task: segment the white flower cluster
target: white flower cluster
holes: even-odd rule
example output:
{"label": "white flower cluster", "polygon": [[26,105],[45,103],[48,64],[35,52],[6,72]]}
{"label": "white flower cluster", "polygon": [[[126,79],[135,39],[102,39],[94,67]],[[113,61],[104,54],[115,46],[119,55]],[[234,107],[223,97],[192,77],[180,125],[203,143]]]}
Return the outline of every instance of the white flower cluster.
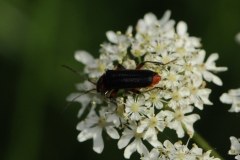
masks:
{"label": "white flower cluster", "polygon": [[234,157],[236,158],[234,159],[240,160],[240,139],[236,139],[238,138],[231,136],[233,137],[230,137],[231,144],[231,148],[228,153],[228,154],[233,155],[238,155]]}
{"label": "white flower cluster", "polygon": [[[136,26],[136,32],[134,36],[131,25],[125,33],[109,31],[106,34],[109,41],[102,44],[100,51],[100,58],[94,59],[87,51],[77,51],[74,58],[85,65],[84,72],[89,78],[91,82],[86,80],[84,83],[77,84],[77,90],[87,93],[79,97],[79,93],[74,93],[67,97],[67,101],[76,101],[81,103],[82,107],[79,112],[78,117],[82,116],[88,106],[90,110],[86,118],[77,125],[77,130],[81,131],[77,138],[81,142],[89,139],[93,139],[93,150],[100,154],[103,150],[104,144],[101,131],[105,130],[110,137],[114,139],[119,139],[118,144],[119,149],[125,148],[124,153],[124,158],[130,158],[131,154],[136,151],[142,155],[146,155],[141,159],[148,159],[147,156],[150,156],[156,152],[161,155],[169,149],[173,157],[179,154],[185,154],[190,157],[200,156],[202,151],[189,150],[181,145],[173,145],[168,141],[163,144],[158,140],[158,135],[167,127],[176,131],[177,136],[180,138],[184,136],[184,127],[191,138],[194,133],[193,124],[201,117],[197,114],[192,113],[194,107],[202,110],[204,104],[213,105],[208,97],[212,90],[206,87],[206,82],[212,82],[218,85],[222,85],[222,80],[211,72],[227,71],[227,67],[216,67],[215,62],[218,58],[218,54],[214,53],[204,62],[206,52],[201,48],[200,38],[190,37],[187,31],[187,26],[185,22],[179,22],[175,28],[175,22],[170,19],[170,11],[166,11],[163,17],[159,20],[154,14],[150,13],[146,14],[143,19],[139,20]],[[108,70],[114,70],[115,66],[120,63],[127,69],[134,69],[143,61],[159,62],[159,64],[155,63],[147,63],[140,69],[154,71],[161,77],[161,81],[153,86],[145,88],[132,88],[121,91],[114,97],[114,101],[109,99],[103,92],[101,96],[97,91],[86,92],[97,87],[93,84]],[[155,148],[150,153],[144,143],[149,142]],[[203,155],[209,156],[210,151]],[[136,95],[135,90],[141,93]],[[163,152],[158,152],[162,148]],[[90,101],[92,106],[90,107]]]}
{"label": "white flower cluster", "polygon": [[141,160],[221,160],[218,158],[210,157],[211,150],[207,151],[208,152],[203,153],[203,150],[200,148],[195,144],[194,143],[192,149],[189,150],[186,145],[182,145],[182,143],[181,141],[177,142],[173,145],[170,141],[166,140],[165,140],[161,149],[155,149],[157,148],[152,149],[150,153],[141,158]]}

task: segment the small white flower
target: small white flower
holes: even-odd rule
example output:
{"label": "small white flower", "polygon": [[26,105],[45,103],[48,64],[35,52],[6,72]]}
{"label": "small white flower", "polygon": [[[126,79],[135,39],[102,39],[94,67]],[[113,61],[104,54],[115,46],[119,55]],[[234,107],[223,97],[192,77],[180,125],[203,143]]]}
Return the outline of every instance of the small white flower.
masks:
{"label": "small white flower", "polygon": [[160,91],[156,89],[155,90],[148,92],[144,94],[146,102],[145,100],[145,104],[148,108],[152,106],[158,109],[164,108],[163,107],[163,103],[161,102],[163,94],[162,96],[161,92],[162,91]]}
{"label": "small white flower", "polygon": [[236,113],[240,112],[240,88],[238,89],[232,89],[227,92],[229,93],[223,93],[220,98],[220,100],[222,103],[231,104],[232,104],[231,109],[230,107],[229,112],[236,112]]}
{"label": "small white flower", "polygon": [[121,64],[127,69],[135,69],[136,67],[136,62],[134,60],[128,59]]}
{"label": "small white flower", "polygon": [[208,151],[199,156],[199,160],[221,160],[218,158],[212,157],[210,156],[211,152],[211,150]]}
{"label": "small white flower", "polygon": [[231,144],[230,151],[229,149],[228,154],[232,155],[236,155],[240,154],[240,143],[239,139],[238,139],[235,137],[231,136],[230,138]]}
{"label": "small white flower", "polygon": [[150,108],[150,110],[147,116],[148,116],[148,117],[140,121],[140,125],[137,128],[137,132],[140,133],[141,133],[146,130],[145,135],[144,133],[143,139],[145,139],[149,138],[153,136],[156,136],[156,132],[155,127],[159,131],[163,132],[163,131],[165,127],[164,120],[164,116],[161,111],[156,115],[154,115],[154,109],[152,108]]}
{"label": "small white flower", "polygon": [[106,35],[108,39],[111,43],[104,43],[102,46],[101,44],[102,48],[101,47],[100,52],[104,54],[108,54],[108,55],[111,59],[111,60],[115,61],[116,60],[120,61],[125,57],[127,53],[127,49],[130,45],[130,42],[129,37],[131,36],[132,32],[132,26],[129,26],[127,30],[125,35],[123,35],[120,31],[116,32],[116,33],[112,31],[108,31],[106,34]]}
{"label": "small white flower", "polygon": [[[145,145],[143,144],[141,139],[143,135],[143,133],[137,133],[136,131],[136,127],[137,127],[135,123],[131,123],[133,124],[129,125],[130,129],[126,128],[122,133],[122,135],[119,141],[118,142],[118,148],[121,149],[125,147],[126,147],[124,151],[124,157],[128,159],[129,159],[132,153],[136,151],[140,154],[144,154],[145,156],[149,152]],[[128,145],[128,144],[132,138],[135,138],[133,142]]]}
{"label": "small white flower", "polygon": [[77,51],[75,54],[75,59],[81,62],[86,65],[84,69],[84,72],[88,74],[90,78],[97,78],[103,75],[107,69],[113,69],[113,65],[111,59],[105,55],[103,54],[101,55],[99,59],[94,59],[88,52],[84,51]]}
{"label": "small white flower", "polygon": [[[177,142],[173,145],[170,141],[166,140],[167,141],[164,141],[165,152],[167,153],[167,157],[172,160],[192,160],[196,159],[196,155],[191,152],[187,147],[188,146],[183,145],[178,142]],[[167,152],[168,150],[168,154]]]}
{"label": "small white flower", "polygon": [[189,113],[193,111],[193,107],[191,106],[187,106],[183,108],[179,107],[174,111],[176,112],[166,111],[168,110],[163,111],[163,113],[166,117],[166,120],[168,124],[167,126],[172,129],[176,130],[178,137],[180,138],[184,136],[184,131],[182,126],[182,122],[183,123],[188,131],[188,133],[191,137],[194,133],[193,124],[196,120],[200,119],[200,116],[197,114],[193,114],[185,116],[185,114]]}
{"label": "small white flower", "polygon": [[159,149],[153,148],[149,154],[148,152],[148,154],[143,156],[142,158],[141,156],[141,160],[164,160],[161,158],[159,158],[160,152],[157,150]]}
{"label": "small white flower", "polygon": [[174,91],[170,93],[171,100],[168,102],[168,106],[175,110],[178,106],[183,107],[181,106],[185,106],[189,104],[189,99],[188,97],[190,93],[189,92],[188,88],[186,87],[180,87],[180,85],[178,89],[178,87],[176,87],[172,90]]}
{"label": "small white flower", "polygon": [[161,62],[165,64],[166,64],[171,61],[176,60],[178,57],[178,55],[174,53],[171,53],[171,51],[165,51],[161,52],[160,56],[161,54],[161,58],[158,60]]}
{"label": "small white flower", "polygon": [[206,52],[203,50],[202,50],[198,52],[198,68],[194,71],[198,74],[203,76],[206,81],[211,82],[211,81],[216,84],[220,86],[222,85],[222,83],[221,79],[209,71],[219,72],[222,71],[226,71],[227,69],[227,67],[216,67],[215,62],[218,58],[219,57],[217,53],[214,53],[210,55],[205,63],[203,63],[205,56]]}
{"label": "small white flower", "polygon": [[197,82],[201,82],[194,79],[200,79],[198,78],[202,79],[196,74],[193,74],[191,80],[192,78],[192,84],[189,84],[188,86],[190,93],[190,103],[193,103],[195,107],[196,107],[202,110],[203,108],[203,104],[212,105],[213,103],[208,99],[210,92],[211,94],[211,89],[205,88],[200,88],[201,84]]}
{"label": "small white flower", "polygon": [[178,73],[175,69],[171,68],[170,71],[163,71],[162,75],[163,79],[162,83],[163,83],[165,87],[166,85],[166,87],[171,89],[179,86],[181,81],[183,80],[183,76]]}
{"label": "small white flower", "polygon": [[[135,122],[131,121],[130,120],[130,124],[127,126],[130,128],[125,128],[119,141],[118,142],[118,148],[121,149],[125,147],[126,147],[124,151],[124,157],[127,159],[129,159],[132,153],[136,151],[141,155],[147,155],[149,152],[145,145],[143,144],[142,139],[145,133],[137,133],[137,125]],[[154,147],[160,147],[163,145],[155,138],[157,137],[152,137],[154,138],[145,139]],[[135,138],[133,142],[131,142],[128,146],[128,144],[132,138]]]}
{"label": "small white flower", "polygon": [[[112,113],[108,114],[107,118],[107,122],[113,122],[116,127],[119,127],[123,122],[126,123],[126,121],[124,119],[124,105],[122,104],[118,104],[116,108],[115,104],[113,108],[114,110]],[[112,103],[108,104],[111,105],[112,108],[113,104]]]}
{"label": "small white flower", "polygon": [[100,153],[103,151],[104,145],[102,135],[102,130],[105,129],[107,133],[111,138],[115,139],[119,139],[120,136],[119,135],[117,131],[114,127],[113,124],[106,121],[106,118],[103,111],[100,111],[100,117],[95,113],[94,109],[92,109],[85,120],[80,122],[77,126],[77,130],[81,131],[79,135],[78,136],[78,140],[81,142],[85,141],[89,139],[93,138],[93,150],[98,153]]}
{"label": "small white flower", "polygon": [[106,31],[106,35],[109,41],[115,44],[117,44],[126,43],[128,40],[126,36],[121,34],[120,32],[114,33],[116,32],[111,31],[108,31],[107,33]]}
{"label": "small white flower", "polygon": [[[186,54],[184,55],[189,55],[198,50],[195,48],[199,48],[201,46],[200,41],[200,39],[195,37],[189,37],[189,34],[187,32],[187,24],[184,22],[182,21],[178,22],[178,23],[176,27],[177,39],[176,45],[177,49],[175,50],[179,53],[184,53],[180,55]],[[184,50],[184,52],[179,52],[180,50],[178,49]]]}
{"label": "small white flower", "polygon": [[96,91],[92,91],[87,93],[84,93],[85,92],[95,88],[97,87],[88,81],[86,80],[82,83],[80,83],[76,84],[76,88],[83,93],[73,93],[72,93],[65,99],[71,103],[73,99],[75,103],[76,102],[82,103],[81,104],[81,108],[78,113],[78,117],[82,117],[81,116],[90,102],[94,102],[99,104],[102,103],[101,99],[99,94],[96,94]]}
{"label": "small white flower", "polygon": [[133,56],[137,57],[141,57],[142,56],[147,52],[146,48],[139,43],[136,43],[132,44],[131,52]]}
{"label": "small white flower", "polygon": [[132,96],[128,96],[128,97],[126,101],[126,105],[125,103],[126,108],[125,110],[127,115],[130,117],[130,120],[140,120],[141,116],[141,115],[145,113],[145,109],[144,105],[145,103],[145,99],[143,98],[138,98],[134,99]]}
{"label": "small white flower", "polygon": [[159,42],[161,42],[161,40],[165,40],[165,41],[172,38],[174,35],[174,29],[173,27],[175,23],[175,21],[169,19],[170,17],[171,12],[167,10],[162,18],[163,19],[158,20],[156,16],[154,14],[150,13],[145,14],[144,18],[139,20],[136,27],[137,31],[136,36],[135,36],[137,41],[148,44],[156,40]]}
{"label": "small white flower", "polygon": [[104,54],[108,54],[108,56],[112,61],[119,60],[117,61],[122,61],[122,60],[127,54],[127,49],[129,46],[129,44],[123,43],[119,45],[113,45],[109,43],[104,43],[100,46],[102,47],[100,50],[101,53]]}

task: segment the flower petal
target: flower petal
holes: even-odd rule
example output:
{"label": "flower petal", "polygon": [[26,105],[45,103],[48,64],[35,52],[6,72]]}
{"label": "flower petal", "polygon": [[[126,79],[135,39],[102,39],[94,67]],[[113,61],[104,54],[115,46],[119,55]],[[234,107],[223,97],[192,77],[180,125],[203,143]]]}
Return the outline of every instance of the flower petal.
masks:
{"label": "flower petal", "polygon": [[146,140],[154,147],[157,148],[162,148],[163,147],[161,142],[157,141],[159,140],[155,140],[151,138]]}
{"label": "flower petal", "polygon": [[233,89],[229,90],[229,94],[233,96],[240,96],[240,88],[236,89]]}
{"label": "flower petal", "polygon": [[185,22],[181,21],[177,24],[176,30],[177,28],[177,34],[181,36],[184,36],[187,32],[187,24]]}
{"label": "flower petal", "polygon": [[107,31],[109,32],[106,32],[106,35],[109,41],[116,44],[118,43],[118,37],[115,32],[111,31]]}
{"label": "flower petal", "polygon": [[159,20],[160,24],[165,24],[169,19],[171,15],[171,11],[169,10],[165,11],[165,12],[162,18]]}
{"label": "flower petal", "polygon": [[145,13],[144,20],[145,21],[147,25],[151,26],[152,24],[153,26],[155,22],[156,24],[157,17],[152,13],[147,13],[146,15]]}
{"label": "flower petal", "polygon": [[137,141],[137,147],[136,145],[138,153],[141,155],[145,155],[149,154],[149,152],[145,145],[143,144],[141,139],[135,139],[136,143]]}
{"label": "flower petal", "polygon": [[236,36],[235,38],[236,42],[240,44],[240,31]]}
{"label": "flower petal", "polygon": [[136,138],[132,143],[128,145],[124,151],[124,157],[127,159],[129,159],[132,153],[136,151],[137,147],[137,145]]}
{"label": "flower petal", "polygon": [[96,131],[93,137],[93,150],[98,153],[101,153],[103,151],[104,145],[102,135],[102,128],[99,127]]}
{"label": "flower petal", "polygon": [[119,139],[120,137],[116,129],[114,128],[112,127],[114,126],[108,126],[107,128],[106,126],[106,131],[111,138],[115,139]]}
{"label": "flower petal", "polygon": [[220,100],[223,104],[224,103],[230,104],[233,103],[233,99],[232,96],[228,95],[230,94],[224,93],[220,96]]}
{"label": "flower petal", "polygon": [[89,53],[83,50],[78,50],[80,51],[76,51],[74,55],[75,59],[80,62],[86,65],[91,64],[94,60],[93,56]]}
{"label": "flower petal", "polygon": [[206,67],[207,65],[211,65],[215,62],[213,61],[216,61],[219,57],[218,53],[212,53],[208,58],[206,62],[205,63]]}
{"label": "flower petal", "polygon": [[93,137],[93,135],[95,132],[97,128],[95,127],[93,128],[88,128],[84,130],[81,132],[80,131],[80,135],[79,133],[77,138],[79,142],[82,142],[87,140]]}
{"label": "flower petal", "polygon": [[125,147],[126,147],[129,142],[133,137],[133,135],[122,135],[122,136],[118,142],[118,148],[121,149]]}

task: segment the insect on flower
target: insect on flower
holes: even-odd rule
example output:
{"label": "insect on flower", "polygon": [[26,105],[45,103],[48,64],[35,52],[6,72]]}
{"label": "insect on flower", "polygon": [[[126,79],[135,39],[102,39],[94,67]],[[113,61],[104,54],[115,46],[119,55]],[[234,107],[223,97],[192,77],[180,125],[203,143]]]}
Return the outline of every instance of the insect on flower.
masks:
{"label": "insect on flower", "polygon": [[[145,61],[141,63],[134,69],[127,69],[119,63],[116,69],[117,70],[108,70],[98,79],[97,83],[93,81],[86,77],[82,74],[65,65],[61,65],[64,67],[70,70],[83,77],[90,82],[95,85],[96,85],[96,88],[91,89],[76,97],[71,101],[70,102],[66,107],[67,108],[69,104],[82,95],[90,92],[95,90],[103,95],[113,101],[113,99],[119,90],[122,89],[126,90],[127,92],[131,91],[131,92],[136,94],[140,94],[144,92],[150,91],[154,89],[164,89],[160,87],[153,87],[161,81],[161,76],[156,72],[149,70],[141,70],[142,67],[147,63],[151,63],[156,65],[160,65],[164,66],[177,60],[178,59],[176,59],[164,64],[164,63],[160,62],[150,61]],[[151,89],[141,92],[140,89],[143,88],[149,88],[152,87]]]}

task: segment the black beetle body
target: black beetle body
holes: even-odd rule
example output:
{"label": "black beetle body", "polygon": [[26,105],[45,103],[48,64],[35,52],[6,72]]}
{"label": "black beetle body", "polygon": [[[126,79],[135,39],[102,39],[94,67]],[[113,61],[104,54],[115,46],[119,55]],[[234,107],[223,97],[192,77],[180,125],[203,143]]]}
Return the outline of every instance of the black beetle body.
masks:
{"label": "black beetle body", "polygon": [[131,89],[142,88],[151,87],[158,83],[161,79],[161,78],[157,73],[150,70],[107,70],[105,74],[102,75],[99,79],[97,83],[97,92],[99,92],[103,94],[106,94],[108,91],[122,89]]}

